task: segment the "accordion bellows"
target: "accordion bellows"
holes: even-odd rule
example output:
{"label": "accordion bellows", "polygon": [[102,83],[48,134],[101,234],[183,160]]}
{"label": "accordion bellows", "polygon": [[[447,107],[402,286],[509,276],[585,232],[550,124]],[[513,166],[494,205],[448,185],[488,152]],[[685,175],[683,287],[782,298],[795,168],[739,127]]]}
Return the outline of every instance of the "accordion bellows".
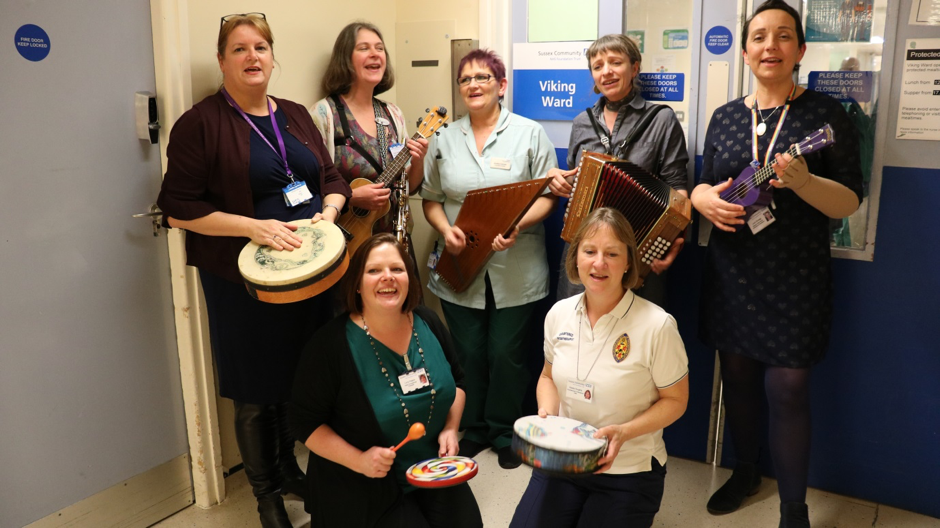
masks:
{"label": "accordion bellows", "polygon": [[567,205],[561,238],[570,243],[582,221],[596,208],[610,207],[622,212],[635,232],[637,242],[641,281],[649,273],[652,260],[663,257],[676,238],[682,235],[691,220],[691,201],[642,168],[629,162],[600,153],[585,151],[582,156],[572,196]]}

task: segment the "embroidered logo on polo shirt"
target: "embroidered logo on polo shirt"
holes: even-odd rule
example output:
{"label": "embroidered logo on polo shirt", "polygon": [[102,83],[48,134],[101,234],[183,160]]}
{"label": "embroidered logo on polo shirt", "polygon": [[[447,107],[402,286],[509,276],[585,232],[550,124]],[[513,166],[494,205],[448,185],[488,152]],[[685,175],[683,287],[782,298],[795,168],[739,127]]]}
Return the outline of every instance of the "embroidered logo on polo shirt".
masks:
{"label": "embroidered logo on polo shirt", "polygon": [[564,331],[559,333],[556,337],[556,339],[560,341],[564,341],[573,342],[574,340],[574,334],[570,332]]}
{"label": "embroidered logo on polo shirt", "polygon": [[613,356],[616,362],[620,363],[626,358],[630,351],[630,337],[625,333],[618,338],[613,347]]}

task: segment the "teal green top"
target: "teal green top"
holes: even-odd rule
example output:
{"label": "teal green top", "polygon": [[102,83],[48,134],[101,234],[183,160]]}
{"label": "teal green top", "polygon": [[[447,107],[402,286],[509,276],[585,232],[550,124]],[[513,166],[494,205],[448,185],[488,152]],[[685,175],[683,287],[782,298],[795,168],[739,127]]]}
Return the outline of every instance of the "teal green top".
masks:
{"label": "teal green top", "polygon": [[[438,437],[445,424],[447,415],[456,397],[456,384],[440,343],[427,325],[425,321],[415,314],[414,324],[424,355],[423,361],[414,337],[412,337],[407,354],[413,369],[425,368],[431,385],[403,395],[398,377],[407,371],[403,358],[374,338],[374,350],[365,331],[349,319],[346,324],[346,335],[359,376],[383,434],[385,445],[389,447],[395,446],[406,437],[410,426],[403,413],[402,400],[409,411],[411,424],[418,422],[425,424],[426,434],[422,439],[411,441],[398,450],[392,470],[405,493],[415,489],[406,482],[405,471],[412,465],[420,461],[439,457]],[[431,404],[432,388],[435,392],[433,413],[428,421]],[[382,370],[383,365],[388,371],[388,380]],[[398,396],[388,384],[393,383]]]}

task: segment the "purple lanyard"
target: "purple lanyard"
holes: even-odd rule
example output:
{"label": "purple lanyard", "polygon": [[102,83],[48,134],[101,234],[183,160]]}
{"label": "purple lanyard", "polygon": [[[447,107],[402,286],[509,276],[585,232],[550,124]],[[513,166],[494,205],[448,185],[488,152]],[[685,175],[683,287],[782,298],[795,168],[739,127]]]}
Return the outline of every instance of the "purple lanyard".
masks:
{"label": "purple lanyard", "polygon": [[266,97],[269,113],[277,140],[280,148],[280,152],[276,149],[228,93],[224,86],[221,91],[223,95],[231,106],[236,109],[245,120],[258,134],[262,139],[275,153],[279,153],[285,169],[292,182],[295,180],[291,170],[288,165],[287,160],[286,148],[276,120],[270,100]]}

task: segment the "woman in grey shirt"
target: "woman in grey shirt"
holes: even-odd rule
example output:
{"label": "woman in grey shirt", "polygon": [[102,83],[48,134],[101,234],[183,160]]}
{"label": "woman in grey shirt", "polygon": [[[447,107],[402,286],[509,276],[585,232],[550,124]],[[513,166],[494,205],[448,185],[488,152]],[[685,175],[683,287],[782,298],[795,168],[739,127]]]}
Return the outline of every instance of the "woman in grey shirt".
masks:
{"label": "woman in grey shirt", "polygon": [[[642,58],[636,43],[624,35],[613,34],[601,37],[589,47],[587,53],[589,68],[595,82],[595,92],[602,95],[592,108],[585,110],[574,119],[569,142],[567,162],[569,170],[552,169],[548,174],[554,179],[550,184],[551,191],[557,196],[569,198],[572,190],[572,182],[583,152],[590,151],[606,153],[631,162],[645,169],[684,195],[688,196],[688,154],[684,133],[674,113],[670,108],[645,101],[639,93],[638,79]],[[663,307],[665,298],[664,273],[672,263],[685,241],[679,237],[664,258],[653,262],[652,270],[638,294]],[[563,270],[558,281],[558,300],[583,292],[583,286],[571,284]],[[636,128],[648,113],[652,114],[647,128],[643,131]],[[562,256],[562,263],[569,249],[567,243]]]}

